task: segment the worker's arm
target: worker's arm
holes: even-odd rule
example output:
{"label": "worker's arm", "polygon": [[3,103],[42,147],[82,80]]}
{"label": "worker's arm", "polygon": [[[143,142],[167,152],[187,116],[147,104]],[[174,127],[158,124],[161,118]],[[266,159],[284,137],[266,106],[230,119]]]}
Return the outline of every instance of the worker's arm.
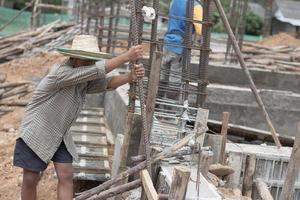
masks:
{"label": "worker's arm", "polygon": [[105,79],[106,73],[110,72],[122,64],[128,61],[134,61],[142,57],[143,53],[142,46],[138,45],[139,46],[134,46],[128,51],[114,58],[107,60],[99,61],[95,63],[95,65],[74,68],[71,66],[62,66],[58,69],[56,73],[52,75],[50,73],[49,78],[55,81],[55,86],[59,88],[66,87],[77,84],[94,80]]}
{"label": "worker's arm", "polygon": [[[194,8],[194,13],[193,17],[194,15],[193,19],[195,20],[202,21],[203,19],[203,10],[202,6],[198,4],[199,5],[195,5]],[[202,24],[194,22],[195,31],[197,35],[201,35],[202,33]]]}
{"label": "worker's arm", "polygon": [[129,51],[128,51],[117,57],[110,59],[106,61],[106,71],[107,73],[113,70],[122,64],[127,62],[130,61],[134,61],[140,58],[142,58],[143,54],[143,50],[142,45],[138,45],[130,48]]}
{"label": "worker's arm", "polygon": [[121,75],[113,77],[109,83],[107,88],[110,89],[116,89],[118,87],[127,83],[136,82],[136,81],[144,76],[144,69],[142,64],[138,64],[140,65],[134,65],[134,66],[130,73],[129,73],[125,75]]}
{"label": "worker's arm", "polygon": [[97,93],[112,89],[116,89],[118,87],[127,83],[135,82],[136,81],[144,76],[144,69],[142,65],[134,65],[134,66],[131,72],[127,74],[110,77],[105,79],[101,79],[88,82],[87,91],[87,93]]}

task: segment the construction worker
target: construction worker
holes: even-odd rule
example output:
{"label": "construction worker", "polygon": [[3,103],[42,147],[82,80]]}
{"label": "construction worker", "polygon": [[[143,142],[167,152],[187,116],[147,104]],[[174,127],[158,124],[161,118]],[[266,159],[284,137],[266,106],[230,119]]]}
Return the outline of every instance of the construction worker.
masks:
{"label": "construction worker", "polygon": [[135,65],[130,73],[123,75],[108,77],[106,74],[128,61],[134,61],[142,57],[143,53],[142,45],[134,46],[127,52],[117,57],[105,60],[103,58],[106,54],[100,52],[98,46],[97,38],[89,35],[79,35],[74,38],[71,49],[59,49],[59,52],[70,57],[65,62],[53,68],[50,73],[41,80],[33,94],[31,102],[27,106],[22,124],[16,141],[13,164],[15,166],[23,168],[23,181],[21,195],[22,200],[36,200],[36,188],[41,174],[47,167],[48,163],[52,160],[55,168],[58,179],[57,197],[61,200],[69,200],[73,199],[73,169],[72,165],[73,159],[77,160],[78,158],[73,140],[69,130],[72,124],[76,119],[85,101],[86,94],[91,93],[99,93],[108,90],[114,89],[124,84],[136,81],[144,76],[144,69],[142,65]]}
{"label": "construction worker", "polygon": [[[171,45],[183,45],[186,23],[191,23],[180,19],[171,18],[172,16],[177,17],[186,17],[186,7],[189,1],[190,0],[172,0],[170,6],[169,13],[168,28],[164,38],[163,56],[160,76],[161,84],[166,87],[172,86],[177,87],[181,87],[182,69],[182,63],[181,65],[182,57],[184,52],[184,48]],[[202,21],[202,14],[203,10],[202,7],[198,1],[194,1],[193,15],[194,20]],[[180,95],[174,91],[172,92],[160,92],[160,95],[174,100],[178,100]],[[193,22],[195,35],[200,36],[202,31],[202,24]]]}

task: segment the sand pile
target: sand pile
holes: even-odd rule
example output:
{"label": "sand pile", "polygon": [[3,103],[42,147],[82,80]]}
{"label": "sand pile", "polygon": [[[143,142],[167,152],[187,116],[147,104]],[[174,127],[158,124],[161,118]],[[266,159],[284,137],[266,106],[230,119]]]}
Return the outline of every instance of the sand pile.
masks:
{"label": "sand pile", "polygon": [[266,38],[263,40],[259,42],[259,44],[267,46],[278,46],[283,45],[294,46],[300,46],[300,40],[295,38],[295,37],[289,34],[285,33],[280,33]]}

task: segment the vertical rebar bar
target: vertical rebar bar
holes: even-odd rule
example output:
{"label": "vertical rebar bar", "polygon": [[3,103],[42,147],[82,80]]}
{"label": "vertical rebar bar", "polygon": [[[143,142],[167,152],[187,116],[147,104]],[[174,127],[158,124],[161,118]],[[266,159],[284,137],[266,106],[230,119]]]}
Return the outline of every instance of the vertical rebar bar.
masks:
{"label": "vertical rebar bar", "polygon": [[80,9],[80,13],[81,17],[80,15],[81,19],[81,30],[80,28],[81,31],[79,32],[83,33],[84,29],[84,19],[85,5],[85,0],[82,0]]}
{"label": "vertical rebar bar", "polygon": [[[157,39],[157,34],[158,20],[158,16],[157,14],[154,20],[152,20],[151,29],[151,41],[150,48],[149,61],[149,65],[151,68],[153,61],[154,51],[156,51],[157,45],[157,43],[155,42]],[[156,13],[159,13],[159,0],[153,0],[153,8],[154,8]]]}
{"label": "vertical rebar bar", "polygon": [[[184,39],[185,49],[183,50],[182,63],[181,63],[183,67],[182,70],[182,74],[183,74],[182,78],[181,83],[184,83],[184,92],[182,96],[180,104],[183,104],[184,101],[188,99],[188,92],[190,73],[191,50],[192,42],[193,27],[193,23],[190,21],[186,21],[185,24],[185,30]],[[194,0],[190,0],[186,1],[186,17],[189,19],[193,19],[193,15],[194,15],[193,11],[194,5]]]}
{"label": "vertical rebar bar", "polygon": [[114,29],[113,40],[113,44],[112,53],[114,54],[115,49],[117,41],[117,30],[119,23],[120,15],[121,5],[121,1],[119,1],[121,0],[117,1],[117,7],[114,24]]}
{"label": "vertical rebar bar", "polygon": [[92,4],[92,0],[89,0],[88,2],[88,6],[86,16],[87,14],[87,18],[86,22],[87,20],[85,31],[85,33],[88,33],[89,35],[90,29],[91,16]]}
{"label": "vertical rebar bar", "polygon": [[[138,80],[138,84],[140,103],[142,120],[142,124],[143,130],[142,128],[142,133],[144,137],[147,168],[150,175],[151,177],[151,172],[150,151],[150,144],[149,140],[150,138],[147,131],[147,122],[146,118],[145,101],[144,90],[143,85],[143,81],[144,80],[140,79]],[[140,34],[143,31],[138,29],[143,26],[139,23],[143,22],[143,18],[142,16],[141,9],[143,4],[143,0],[131,0],[130,3],[131,6],[132,24],[133,45],[138,45],[141,40],[140,39]],[[137,60],[136,62],[132,63],[133,64],[137,64]]]}
{"label": "vertical rebar bar", "polygon": [[206,99],[207,95],[206,90],[208,84],[207,75],[207,70],[209,59],[210,48],[211,32],[212,25],[211,18],[212,14],[211,7],[211,0],[204,0],[203,3],[203,24],[202,33],[203,41],[201,45],[200,55],[199,68],[199,75],[198,88],[197,103],[197,107],[206,108]]}
{"label": "vertical rebar bar", "polygon": [[107,45],[106,52],[109,53],[110,53],[111,49],[112,41],[112,29],[114,17],[114,1],[111,1],[110,8],[109,24],[107,39]]}
{"label": "vertical rebar bar", "polygon": [[103,38],[104,21],[105,19],[105,9],[106,5],[105,1],[102,1],[101,5],[100,20],[99,25],[98,29],[99,27],[98,42],[100,51],[102,50]]}

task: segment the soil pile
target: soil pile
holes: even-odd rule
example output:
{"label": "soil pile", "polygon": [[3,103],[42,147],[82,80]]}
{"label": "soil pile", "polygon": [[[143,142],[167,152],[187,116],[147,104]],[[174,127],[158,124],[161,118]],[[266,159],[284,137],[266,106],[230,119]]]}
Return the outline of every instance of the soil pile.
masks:
{"label": "soil pile", "polygon": [[286,45],[296,47],[296,46],[300,46],[300,40],[295,38],[295,37],[289,34],[285,33],[280,33],[266,38],[258,43],[265,46],[273,46]]}

